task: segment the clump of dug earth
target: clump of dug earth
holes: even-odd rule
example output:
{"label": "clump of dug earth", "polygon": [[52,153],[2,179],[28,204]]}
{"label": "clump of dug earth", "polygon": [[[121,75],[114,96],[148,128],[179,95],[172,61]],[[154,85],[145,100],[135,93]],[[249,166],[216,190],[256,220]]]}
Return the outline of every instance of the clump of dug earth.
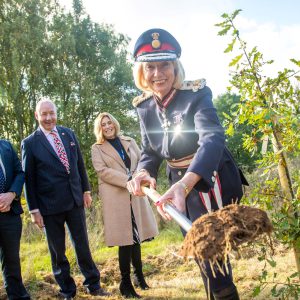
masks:
{"label": "clump of dug earth", "polygon": [[273,228],[270,220],[266,212],[260,209],[243,205],[231,204],[219,210],[202,216],[193,223],[192,227],[188,232],[185,238],[184,243],[180,251],[180,255],[186,258],[192,257],[198,260],[201,265],[205,261],[209,261],[211,265],[218,266],[222,269],[220,266],[220,262],[225,262],[225,266],[229,252],[235,249],[237,252],[239,246],[244,243],[254,241],[261,235],[266,233],[269,237]]}

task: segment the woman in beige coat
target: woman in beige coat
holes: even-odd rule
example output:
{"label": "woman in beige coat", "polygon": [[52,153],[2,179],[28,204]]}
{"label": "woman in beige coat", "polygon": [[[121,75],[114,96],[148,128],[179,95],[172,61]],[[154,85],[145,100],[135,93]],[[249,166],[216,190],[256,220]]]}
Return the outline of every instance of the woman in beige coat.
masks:
{"label": "woman in beige coat", "polygon": [[98,176],[98,180],[99,196],[103,203],[103,211],[105,243],[109,246],[119,246],[119,265],[121,274],[120,293],[127,298],[141,298],[135,291],[130,278],[130,265],[132,262],[134,273],[134,281],[135,285],[143,289],[148,289],[149,287],[145,281],[142,270],[141,251],[140,243],[151,239],[158,234],[157,225],[147,197],[139,197],[130,195],[126,187],[128,180],[130,180],[136,169],[140,156],[140,151],[134,139],[120,135],[120,126],[118,122],[111,114],[105,112],[99,114],[94,123],[94,131],[96,138],[96,142],[92,147],[92,162]]}

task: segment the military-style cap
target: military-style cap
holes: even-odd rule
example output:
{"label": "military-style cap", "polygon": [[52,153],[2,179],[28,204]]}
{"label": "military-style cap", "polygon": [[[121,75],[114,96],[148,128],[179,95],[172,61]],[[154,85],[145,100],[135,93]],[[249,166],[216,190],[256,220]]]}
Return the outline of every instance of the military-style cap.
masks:
{"label": "military-style cap", "polygon": [[133,54],[135,61],[140,62],[163,61],[175,60],[180,57],[181,53],[181,48],[179,44],[175,38],[171,34],[165,30],[156,28],[145,31],[140,37],[139,37],[135,45]]}

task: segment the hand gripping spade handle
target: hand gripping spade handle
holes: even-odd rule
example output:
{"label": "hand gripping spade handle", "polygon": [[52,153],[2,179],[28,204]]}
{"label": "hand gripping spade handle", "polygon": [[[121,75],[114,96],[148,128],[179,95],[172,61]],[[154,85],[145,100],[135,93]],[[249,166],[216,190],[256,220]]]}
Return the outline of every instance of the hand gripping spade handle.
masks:
{"label": "hand gripping spade handle", "polygon": [[[187,232],[191,229],[192,226],[192,222],[183,214],[179,211],[173,206],[167,203],[164,206],[164,210],[168,213],[177,224]],[[146,194],[155,204],[161,196],[160,195],[156,190],[148,188],[149,187],[142,186],[142,190],[144,194]]]}

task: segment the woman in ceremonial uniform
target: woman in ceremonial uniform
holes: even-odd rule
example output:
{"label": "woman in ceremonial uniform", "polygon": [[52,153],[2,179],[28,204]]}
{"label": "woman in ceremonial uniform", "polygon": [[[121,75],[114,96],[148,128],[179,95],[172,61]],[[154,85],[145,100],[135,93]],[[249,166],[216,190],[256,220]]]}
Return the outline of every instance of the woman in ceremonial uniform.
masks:
{"label": "woman in ceremonial uniform", "polygon": [[[134,99],[133,104],[136,108],[139,117],[142,137],[142,152],[138,167],[138,172],[127,185],[128,190],[135,195],[142,195],[141,185],[148,184],[155,189],[158,170],[163,160],[167,160],[167,174],[170,184],[170,188],[159,200],[158,210],[165,219],[171,218],[163,211],[163,204],[171,199],[174,206],[183,213],[192,221],[204,214],[240,200],[243,194],[242,185],[247,183],[225,145],[224,131],[220,123],[215,109],[212,102],[212,93],[204,79],[186,82],[183,67],[179,59],[181,54],[181,47],[175,38],[168,32],[162,29],[155,28],[144,32],[138,39],[135,45],[134,52],[135,64],[133,73],[136,86],[144,93]],[[229,272],[224,275],[217,271],[214,278],[209,264],[206,263],[204,272],[201,272],[208,298],[217,300],[226,299],[235,300],[240,298],[233,281],[230,263],[228,266]]]}

